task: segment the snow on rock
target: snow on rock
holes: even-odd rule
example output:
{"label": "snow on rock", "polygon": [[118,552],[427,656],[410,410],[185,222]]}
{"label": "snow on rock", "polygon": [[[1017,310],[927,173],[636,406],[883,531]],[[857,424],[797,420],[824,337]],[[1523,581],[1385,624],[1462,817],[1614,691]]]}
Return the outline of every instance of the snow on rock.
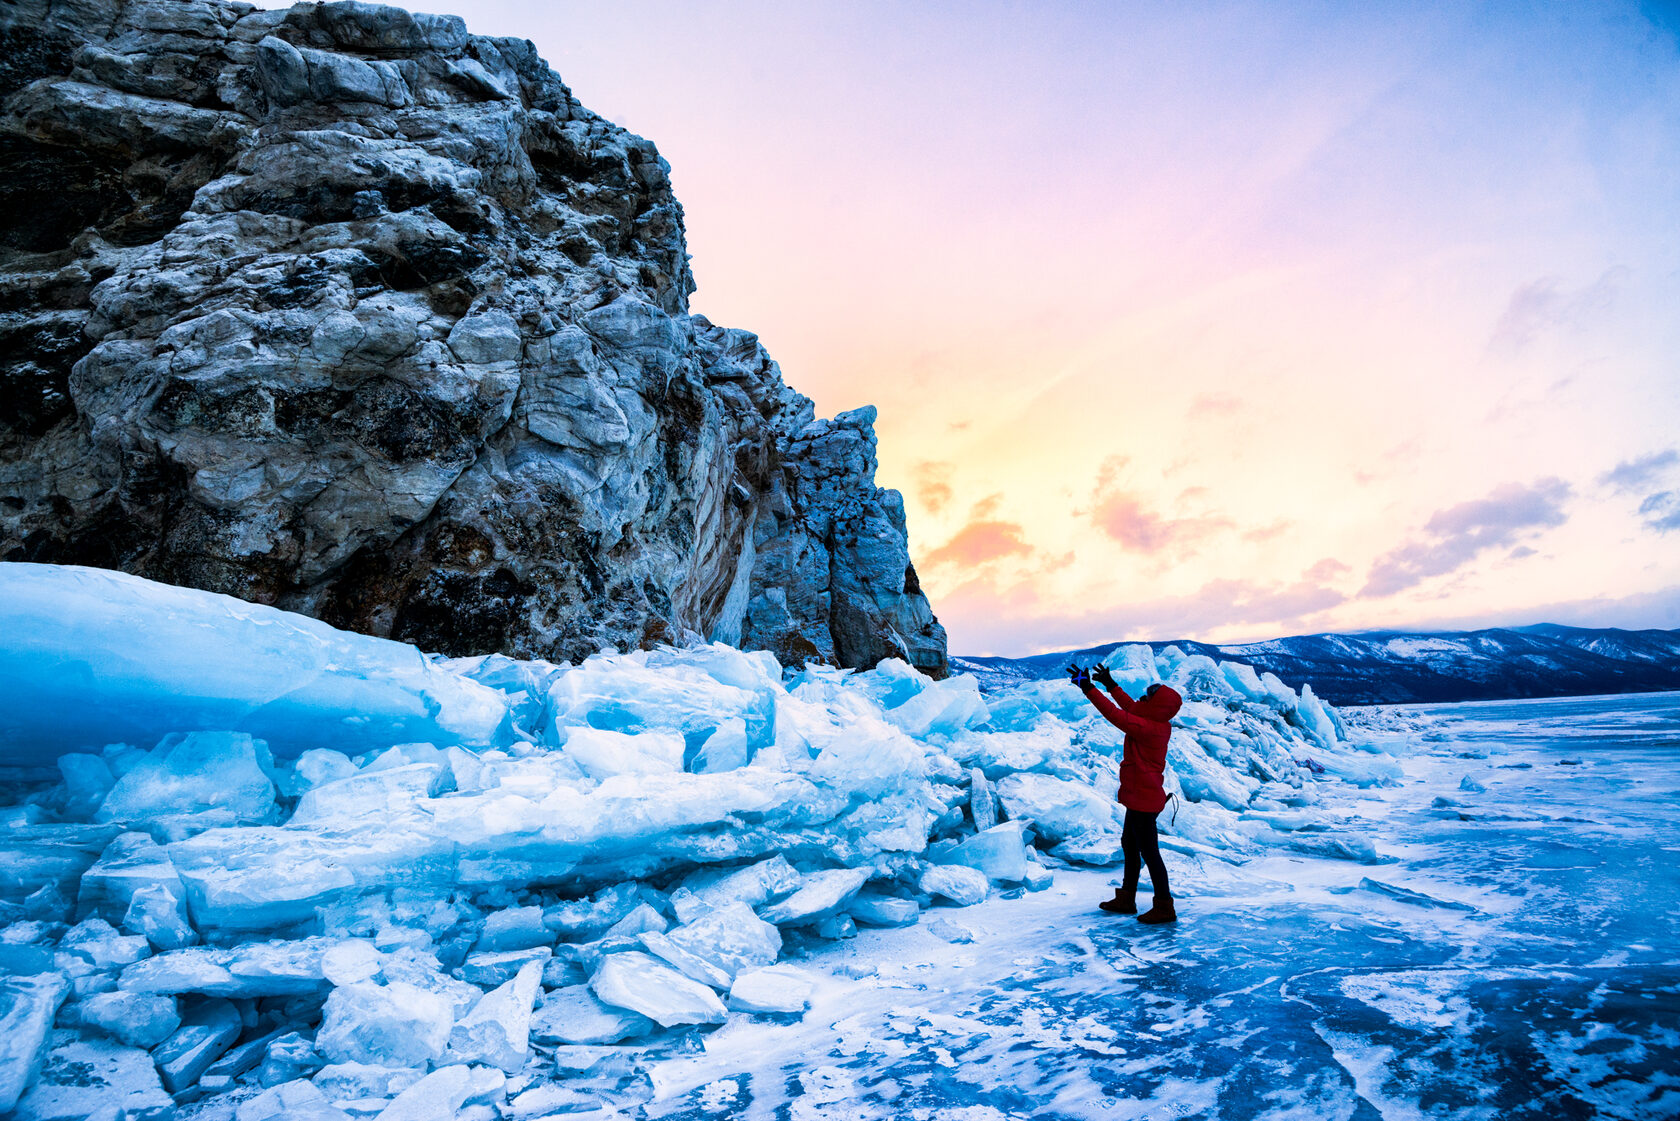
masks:
{"label": "snow on rock", "polygon": [[727,1017],[725,1008],[713,990],[643,952],[631,951],[611,955],[605,959],[591,981],[591,987],[602,1002],[639,1013],[667,1027],[677,1024],[701,1024],[722,1023]]}

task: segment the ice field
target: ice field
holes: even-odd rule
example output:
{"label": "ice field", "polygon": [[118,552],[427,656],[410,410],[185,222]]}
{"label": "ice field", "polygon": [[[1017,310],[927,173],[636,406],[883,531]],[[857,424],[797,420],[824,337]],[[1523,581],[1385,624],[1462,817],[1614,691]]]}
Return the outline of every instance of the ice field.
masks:
{"label": "ice field", "polygon": [[864,673],[782,670],[771,657],[713,645],[596,656],[577,666],[483,658],[445,661],[274,610],[95,570],[0,565],[0,737],[8,766],[0,812],[0,1104],[18,1117],[345,1118],[746,1117],[1637,1117],[1675,1115],[1680,968],[1673,910],[1680,696],[1337,712],[1266,674],[1142,646],[1107,659],[1129,690],[1165,679],[1187,696],[1171,747],[1163,841],[1183,920],[1156,930],[1094,909],[1114,881],[1120,818],[1112,801],[1119,736],[1062,680],[983,694],[964,676],[936,683],[893,661]]}

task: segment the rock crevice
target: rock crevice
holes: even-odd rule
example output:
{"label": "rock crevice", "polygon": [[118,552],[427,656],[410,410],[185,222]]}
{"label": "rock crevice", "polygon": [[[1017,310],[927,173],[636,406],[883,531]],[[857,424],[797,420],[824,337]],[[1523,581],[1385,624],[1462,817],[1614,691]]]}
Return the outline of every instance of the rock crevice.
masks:
{"label": "rock crevice", "polygon": [[946,641],[910,565],[902,499],[877,486],[872,408],[818,421],[753,335],[689,314],[693,282],[668,166],[653,145],[585,109],[527,41],[471,36],[460,20],[363,3],[302,4],[275,12],[214,0],[19,0],[0,9],[0,306],[0,558],[99,565],[308,612],[335,624],[457,655],[493,651],[556,659],[701,635],[774,651],[782,661],[867,666],[894,655],[942,675]]}

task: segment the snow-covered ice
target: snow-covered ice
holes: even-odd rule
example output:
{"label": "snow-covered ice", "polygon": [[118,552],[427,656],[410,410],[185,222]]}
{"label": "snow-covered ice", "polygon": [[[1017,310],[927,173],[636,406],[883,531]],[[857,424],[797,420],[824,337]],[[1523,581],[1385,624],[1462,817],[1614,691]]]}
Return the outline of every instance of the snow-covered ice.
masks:
{"label": "snow-covered ice", "polygon": [[898,661],[859,674],[817,666],[785,673],[769,655],[710,645],[595,656],[576,666],[484,658],[445,660],[265,608],[90,570],[0,565],[0,614],[41,623],[31,632],[0,622],[0,686],[58,698],[59,712],[4,716],[11,791],[0,821],[0,1091],[56,1102],[80,1047],[144,1099],[144,1069],[178,1096],[181,1117],[519,1117],[607,1109],[629,1116],[1236,1117],[1442,1114],[1524,1116],[1579,1100],[1612,1117],[1671,1106],[1675,1044],[1650,1027],[1675,1010],[1677,936],[1662,869],[1676,845],[1672,767],[1650,766],[1680,727],[1672,699],[1341,713],[1269,674],[1176,651],[1122,646],[1106,659],[1128,689],[1167,680],[1187,697],[1170,746],[1167,787],[1179,796],[1160,823],[1184,922],[1156,932],[1093,909],[1115,881],[1121,816],[1112,800],[1120,738],[1065,682],[1033,681],[983,695],[969,677],[933,682]]}

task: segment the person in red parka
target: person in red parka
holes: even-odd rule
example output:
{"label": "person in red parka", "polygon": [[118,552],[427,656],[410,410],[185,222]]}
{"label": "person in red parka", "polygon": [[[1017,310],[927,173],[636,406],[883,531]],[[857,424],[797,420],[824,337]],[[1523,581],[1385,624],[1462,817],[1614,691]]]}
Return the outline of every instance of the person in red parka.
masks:
{"label": "person in red parka", "polygon": [[[1137,914],[1136,895],[1142,865],[1148,866],[1154,892],[1154,905],[1137,919],[1144,924],[1162,924],[1176,921],[1176,912],[1158,842],[1157,817],[1169,800],[1163,784],[1172,719],[1182,707],[1182,697],[1169,686],[1153,683],[1142,697],[1134,701],[1118,684],[1105,664],[1088,671],[1074,664],[1068,671],[1073,682],[1108,721],[1125,733],[1117,799],[1126,808],[1122,832],[1122,848],[1125,860],[1123,886],[1116,889],[1114,898],[1098,905],[1104,910],[1122,914]],[[1101,695],[1092,680],[1104,686],[1113,699]]]}

